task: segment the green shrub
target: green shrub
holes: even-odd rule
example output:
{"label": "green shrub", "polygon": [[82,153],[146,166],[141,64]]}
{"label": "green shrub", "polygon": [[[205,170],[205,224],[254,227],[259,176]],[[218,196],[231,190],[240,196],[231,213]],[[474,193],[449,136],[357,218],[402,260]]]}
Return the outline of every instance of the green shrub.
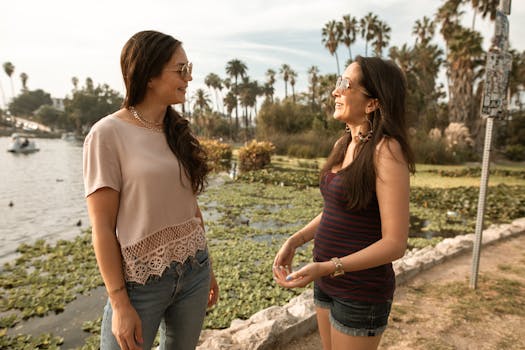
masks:
{"label": "green shrub", "polygon": [[520,144],[512,144],[514,145],[509,145],[505,147],[504,152],[505,157],[513,161],[521,161],[525,160],[525,146],[524,146]]}
{"label": "green shrub", "polygon": [[232,155],[232,149],[231,145],[214,140],[206,139],[198,140],[202,146],[205,150],[207,154],[208,158],[208,164],[209,168],[213,171],[217,171],[228,170],[230,166]]}
{"label": "green shrub", "polygon": [[271,155],[275,152],[275,147],[272,143],[267,141],[258,142],[255,140],[253,140],[244,146],[239,149],[238,158],[239,156],[239,167],[240,171],[248,171],[261,169],[270,164],[271,162]]}
{"label": "green shrub", "polygon": [[295,134],[290,134],[276,133],[269,135],[266,139],[274,144],[276,148],[275,150],[276,154],[284,155],[301,158],[310,158],[327,157],[330,153],[336,140],[340,137],[340,132],[334,132],[319,130],[311,130],[305,133]]}

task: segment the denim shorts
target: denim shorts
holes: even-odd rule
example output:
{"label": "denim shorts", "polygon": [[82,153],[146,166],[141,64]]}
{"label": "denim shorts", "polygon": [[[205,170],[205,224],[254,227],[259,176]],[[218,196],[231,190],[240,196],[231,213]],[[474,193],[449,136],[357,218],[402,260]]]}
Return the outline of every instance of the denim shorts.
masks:
{"label": "denim shorts", "polygon": [[332,297],[328,295],[320,289],[316,283],[314,285],[314,304],[318,307],[330,310],[330,322],[332,327],[345,334],[352,336],[373,336],[380,335],[386,328],[392,304],[392,300],[382,303],[372,303]]}
{"label": "denim shorts", "polygon": [[[151,276],[144,285],[133,282],[127,282],[126,287],[130,302],[137,312],[142,322],[142,331],[144,340],[143,349],[151,349],[157,332],[160,327],[160,349],[175,349],[194,350],[198,341],[206,311],[210,284],[210,263],[207,251],[198,251],[194,257],[189,257],[183,264],[174,262],[165,270],[161,276]],[[115,350],[120,349],[111,329],[112,317],[112,308],[108,299],[104,312],[101,329],[101,350]]]}

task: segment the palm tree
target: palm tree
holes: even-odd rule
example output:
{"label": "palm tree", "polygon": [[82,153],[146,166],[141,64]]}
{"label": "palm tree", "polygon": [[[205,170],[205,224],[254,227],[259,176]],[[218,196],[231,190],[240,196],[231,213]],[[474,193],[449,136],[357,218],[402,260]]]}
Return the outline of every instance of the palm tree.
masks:
{"label": "palm tree", "polygon": [[424,16],[422,20],[417,19],[414,25],[412,32],[416,37],[415,43],[416,45],[419,43],[423,45],[427,44],[431,39],[434,35],[435,31],[435,23],[428,17]]}
{"label": "palm tree", "polygon": [[194,109],[198,109],[202,111],[205,111],[210,109],[209,104],[210,106],[211,100],[207,92],[202,89],[197,89],[193,97],[195,102],[193,107]]}
{"label": "palm tree", "polygon": [[341,41],[344,45],[348,47],[349,55],[349,61],[353,60],[351,49],[351,45],[356,41],[356,35],[359,28],[359,24],[356,18],[350,15],[343,15],[343,31]]}
{"label": "palm tree", "polygon": [[230,138],[233,139],[233,131],[232,125],[233,127],[232,118],[232,114],[233,110],[237,107],[238,101],[237,97],[234,92],[230,90],[226,95],[223,100],[224,105],[226,108],[227,113],[229,118],[229,126]]}
{"label": "palm tree", "polygon": [[271,89],[272,90],[266,90],[269,92],[271,91],[270,98],[271,96],[271,100],[273,103],[274,85],[276,80],[275,79],[276,74],[275,70],[271,69],[268,69],[266,72],[266,77],[268,78],[267,83]]}
{"label": "palm tree", "polygon": [[312,108],[315,104],[316,92],[317,86],[319,79],[318,75],[319,73],[319,69],[318,67],[314,65],[309,68],[307,72],[308,72],[308,78],[310,83],[311,97],[311,102]]}
{"label": "palm tree", "polygon": [[4,70],[6,74],[10,79],[12,94],[12,98],[14,98],[14,87],[12,77],[12,75],[15,69],[15,66],[10,62],[5,62],[3,65]]}
{"label": "palm tree", "polygon": [[219,99],[217,94],[217,90],[222,90],[222,83],[221,79],[217,74],[213,73],[209,73],[205,78],[204,82],[207,87],[211,90],[213,89],[215,95],[215,99],[217,111],[219,111]]}
{"label": "palm tree", "polygon": [[496,16],[496,13],[500,0],[470,0],[474,12],[473,15],[471,31],[475,29],[475,21],[478,14],[481,14],[481,17],[484,18],[489,15],[491,20],[494,20]]}
{"label": "palm tree", "polygon": [[[458,9],[463,0],[447,0],[438,10],[436,16],[436,20],[441,26],[440,32],[444,39],[446,44],[445,47],[445,56],[448,57],[449,53],[449,47],[448,43],[456,29],[459,25],[460,16],[464,13]],[[450,95],[451,84],[450,74],[447,74],[447,95]],[[448,62],[446,62],[447,70],[449,69]]]}
{"label": "palm tree", "polygon": [[525,51],[520,53],[515,50],[509,50],[509,52],[512,56],[512,68],[509,75],[509,91],[510,99],[515,98],[516,105],[517,105],[521,113],[523,107],[523,103],[521,100],[521,94],[525,89]]}
{"label": "palm tree", "polygon": [[389,51],[389,55],[390,59],[394,61],[403,71],[406,74],[411,71],[412,61],[412,52],[405,42],[400,49],[396,46],[391,47]]}
{"label": "palm tree", "polygon": [[295,104],[295,94],[294,87],[296,82],[297,74],[294,70],[290,69],[289,74],[289,79],[292,90],[292,99]]}
{"label": "palm tree", "polygon": [[333,20],[325,24],[325,26],[322,30],[322,42],[329,51],[331,55],[335,55],[337,66],[337,72],[339,76],[340,74],[339,61],[338,57],[337,52],[338,45],[341,40],[342,34],[342,26],[341,22],[337,22]]}
{"label": "palm tree", "polygon": [[387,47],[390,39],[390,35],[391,29],[386,23],[382,21],[378,21],[376,25],[375,39],[373,43],[374,47],[374,52],[378,57],[382,56],[382,52],[383,48]]}
{"label": "palm tree", "polygon": [[289,65],[287,64],[282,64],[281,68],[280,69],[280,73],[284,81],[285,85],[285,100],[287,97],[287,86],[289,78],[289,73],[291,69]]}
{"label": "palm tree", "polygon": [[74,89],[74,91],[77,91],[78,90],[78,86],[79,80],[77,77],[72,77],[71,79]]}
{"label": "palm tree", "polygon": [[376,26],[378,22],[378,17],[371,12],[369,12],[366,16],[360,19],[361,36],[365,41],[365,56],[368,56],[368,43],[375,37],[376,33]]}
{"label": "palm tree", "polygon": [[[238,78],[241,77],[241,78],[245,76],[247,69],[246,64],[240,60],[236,59],[233,59],[227,62],[226,69],[226,73],[235,80],[234,92],[238,98]],[[235,108],[236,118],[236,129],[240,128],[239,127],[238,108],[236,104]]]}
{"label": "palm tree", "polygon": [[265,97],[266,97],[266,101],[270,101],[273,102],[274,88],[269,82],[266,82],[262,88],[262,92]]}
{"label": "palm tree", "polygon": [[22,72],[20,75],[21,83],[22,83],[22,87],[23,91],[27,91],[27,85],[28,75],[26,73]]}

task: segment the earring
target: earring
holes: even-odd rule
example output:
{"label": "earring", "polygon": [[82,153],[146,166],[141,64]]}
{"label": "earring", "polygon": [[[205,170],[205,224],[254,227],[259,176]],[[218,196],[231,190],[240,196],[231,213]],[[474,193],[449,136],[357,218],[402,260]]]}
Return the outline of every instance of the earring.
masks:
{"label": "earring", "polygon": [[351,133],[351,130],[349,125],[347,124],[345,124],[345,133]]}
{"label": "earring", "polygon": [[368,118],[365,117],[369,124],[369,130],[366,134],[366,135],[359,131],[357,136],[356,137],[360,143],[365,143],[371,139],[373,134],[373,126],[372,121]]}

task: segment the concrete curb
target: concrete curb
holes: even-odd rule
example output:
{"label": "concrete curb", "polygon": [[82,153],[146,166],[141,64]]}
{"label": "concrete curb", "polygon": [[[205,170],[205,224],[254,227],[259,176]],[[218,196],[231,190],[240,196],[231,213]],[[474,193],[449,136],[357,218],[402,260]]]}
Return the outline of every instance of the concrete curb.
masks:
{"label": "concrete curb", "polygon": [[[288,343],[293,340],[313,332],[317,326],[312,290],[311,288],[281,307],[275,306],[259,311],[246,320],[234,320],[229,328],[221,330],[206,330],[202,332],[197,350],[242,350],[266,350],[273,349]],[[472,249],[475,237],[474,233],[445,239],[434,247],[429,247],[407,251],[404,257],[393,263],[397,285],[405,283],[419,273],[458,255]],[[515,220],[510,224],[492,225],[482,232],[482,246],[525,233],[525,217]]]}

